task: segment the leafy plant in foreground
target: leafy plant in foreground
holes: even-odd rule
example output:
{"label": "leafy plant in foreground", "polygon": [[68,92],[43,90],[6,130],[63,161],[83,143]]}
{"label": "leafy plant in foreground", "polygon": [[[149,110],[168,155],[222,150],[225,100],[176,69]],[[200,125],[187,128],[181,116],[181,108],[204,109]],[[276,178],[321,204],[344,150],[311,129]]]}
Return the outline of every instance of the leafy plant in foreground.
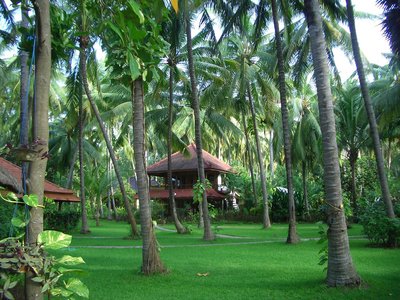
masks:
{"label": "leafy plant in foreground", "polygon": [[[48,299],[52,296],[60,296],[68,299],[72,299],[76,296],[85,298],[89,298],[89,289],[77,278],[73,277],[69,277],[61,282],[61,278],[68,273],[81,271],[77,269],[70,269],[69,267],[84,263],[83,258],[66,255],[59,258],[49,254],[46,250],[55,250],[67,247],[71,244],[71,236],[57,231],[48,230],[41,232],[38,236],[38,243],[33,245],[26,245],[23,240],[23,235],[7,238],[0,241],[0,297],[7,299],[15,299],[12,293],[12,289],[25,277],[23,275],[29,271],[33,273],[35,277],[32,280],[41,284],[42,286],[41,292],[48,295]],[[6,198],[0,196],[5,201],[17,204],[26,204],[32,207],[39,207],[36,195],[25,195],[21,203],[14,193],[9,193]],[[23,220],[17,217],[12,217],[12,225],[22,228],[27,226],[30,220]]]}

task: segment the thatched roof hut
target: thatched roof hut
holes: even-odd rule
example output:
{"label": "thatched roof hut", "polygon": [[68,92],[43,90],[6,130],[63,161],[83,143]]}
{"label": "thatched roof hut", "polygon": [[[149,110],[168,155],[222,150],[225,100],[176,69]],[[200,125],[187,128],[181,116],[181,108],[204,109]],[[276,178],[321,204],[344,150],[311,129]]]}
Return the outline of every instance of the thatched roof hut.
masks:
{"label": "thatched roof hut", "polygon": [[[13,192],[18,194],[22,194],[23,192],[21,181],[21,168],[5,159],[0,157],[0,186],[4,187],[7,192]],[[44,196],[59,202],[80,202],[80,200],[75,194],[73,190],[63,188],[49,181],[45,180],[44,189]]]}

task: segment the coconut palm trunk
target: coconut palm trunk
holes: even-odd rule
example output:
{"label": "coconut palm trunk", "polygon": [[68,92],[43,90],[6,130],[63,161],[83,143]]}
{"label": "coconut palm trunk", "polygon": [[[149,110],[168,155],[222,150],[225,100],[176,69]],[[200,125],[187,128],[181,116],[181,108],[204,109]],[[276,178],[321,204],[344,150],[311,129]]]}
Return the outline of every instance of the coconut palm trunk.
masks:
{"label": "coconut palm trunk", "polygon": [[174,71],[173,73],[174,64],[170,65],[169,88],[169,103],[168,118],[169,122],[168,127],[168,139],[167,143],[168,153],[168,180],[169,198],[170,210],[177,232],[181,234],[187,233],[187,231],[180,221],[177,214],[176,206],[173,188],[172,177],[172,158],[171,160],[172,152],[172,136],[173,114],[173,79]]}
{"label": "coconut palm trunk", "polygon": [[73,155],[70,162],[68,174],[67,181],[65,187],[65,188],[70,189],[71,189],[73,181],[73,177],[75,165],[79,152],[79,145],[76,145],[75,149],[74,150]]}
{"label": "coconut palm trunk", "polygon": [[[84,234],[90,233],[87,217],[86,199],[85,194],[85,188],[84,165],[83,145],[84,135],[84,121],[83,104],[82,85],[79,88],[79,122],[78,120],[79,126],[78,146],[79,150],[79,168],[80,190],[81,214],[81,218],[82,222],[81,227],[81,233]],[[80,70],[82,73],[82,55],[80,55]],[[81,78],[82,80],[82,75]]]}
{"label": "coconut palm trunk", "polygon": [[351,205],[354,213],[356,213],[357,209],[357,197],[356,178],[356,165],[358,157],[358,153],[357,149],[350,149],[349,154],[349,160],[351,172]]}
{"label": "coconut palm trunk", "polygon": [[250,150],[249,138],[247,128],[247,124],[245,114],[243,109],[242,111],[242,119],[244,130],[245,136],[246,150],[248,155],[249,169],[251,177],[252,186],[252,190],[254,199],[254,204],[257,208],[258,201],[257,197],[257,193],[254,175],[254,171],[253,164],[252,156]]}
{"label": "coconut palm trunk", "polygon": [[146,172],[145,153],[145,127],[144,110],[143,87],[143,81],[140,79],[136,79],[133,83],[132,91],[133,111],[134,144],[135,169],[137,178],[138,192],[140,207],[140,219],[142,239],[143,243],[142,250],[142,272],[146,275],[157,273],[164,272],[165,270],[160,258],[152,220],[151,217],[151,212],[148,177]]}
{"label": "coconut palm trunk", "polygon": [[[192,40],[191,33],[191,24],[189,16],[188,7],[186,7],[185,10],[186,33],[187,37],[187,46],[189,71],[191,86],[191,91],[192,107],[194,112],[195,126],[195,138],[197,158],[198,168],[198,174],[200,182],[204,187],[205,184],[205,177],[204,164],[202,152],[201,129],[200,112],[199,97],[198,99],[197,84],[195,74],[193,58]],[[211,223],[209,215],[207,197],[206,192],[204,190],[202,204],[201,202],[204,227],[204,231],[203,240],[211,240],[215,239],[215,235],[213,233],[211,229]]]}
{"label": "coconut palm trunk", "polygon": [[[39,152],[41,156],[30,164],[27,182],[27,188],[28,194],[37,194],[39,205],[43,205],[44,184],[47,160],[49,132],[48,121],[48,113],[50,82],[51,66],[51,52],[50,7],[49,1],[31,1],[34,6],[37,30],[36,66],[35,70],[36,82],[35,91],[36,89],[36,104],[32,116],[34,125],[33,136],[33,143],[35,147]],[[35,245],[37,242],[38,234],[43,231],[43,208],[39,207],[35,208],[33,206],[30,210],[30,221],[27,228],[26,237],[25,237],[27,245]],[[43,299],[41,284],[32,280],[36,275],[32,272],[27,272],[25,284],[25,296],[27,300],[38,299]]]}
{"label": "coconut palm trunk", "polygon": [[[370,98],[367,84],[366,82],[364,70],[360,53],[355,25],[353,8],[351,0],[346,0],[347,12],[353,52],[361,89],[361,92],[363,97],[368,119],[373,142],[376,161],[379,180],[383,199],[385,204],[387,217],[391,218],[395,218],[395,215],[392,202],[384,165],[384,161],[375,114],[373,108]],[[396,241],[395,237],[392,237],[390,242],[394,245]]]}
{"label": "coconut palm trunk", "polygon": [[281,107],[282,121],[284,140],[284,153],[286,169],[288,196],[288,204],[289,224],[287,242],[292,244],[300,242],[296,229],[296,218],[294,196],[293,186],[292,163],[290,131],[288,117],[288,111],[286,97],[286,89],[284,65],[283,53],[282,49],[278,18],[277,5],[276,0],[271,0],[275,36],[279,75],[279,86]]}
{"label": "coconut palm trunk", "polygon": [[270,135],[269,142],[269,147],[270,169],[270,175],[272,181],[274,178],[274,157],[273,140],[273,136],[274,136],[273,132],[274,132],[272,128],[270,131],[269,137]]}
{"label": "coconut palm trunk", "polygon": [[303,202],[304,208],[303,219],[309,221],[310,221],[310,209],[308,199],[307,179],[307,165],[306,161],[302,161],[302,176],[303,196]]}
{"label": "coconut palm trunk", "polygon": [[327,207],[328,241],[328,261],[327,282],[328,286],[348,286],[360,284],[360,278],[356,272],[351,257],[343,204],[336,136],[335,118],[333,109],[332,96],[329,78],[329,71],[326,53],[326,46],[323,34],[322,24],[319,4],[318,0],[305,0],[304,12],[306,17],[311,46],[312,57],[314,68],[314,77],[316,82],[322,140],[325,196]]}
{"label": "coconut palm trunk", "polygon": [[89,40],[89,36],[82,36],[81,39],[80,58],[82,65],[81,72],[82,80],[85,92],[90,103],[92,109],[95,115],[104,138],[109,153],[120,188],[124,203],[125,208],[127,212],[128,220],[131,226],[132,235],[134,238],[139,236],[139,232],[132,211],[131,206],[128,199],[125,188],[124,183],[120,174],[119,168],[116,157],[103,121],[100,115],[99,111],[90,91],[86,71],[87,71],[86,64],[86,50]]}
{"label": "coconut palm trunk", "polygon": [[260,140],[259,142],[258,128],[256,120],[256,115],[255,111],[254,102],[251,93],[250,86],[248,83],[247,90],[247,95],[249,100],[252,117],[254,132],[256,144],[257,156],[258,163],[259,165],[261,185],[262,189],[263,205],[263,228],[265,229],[271,227],[271,224],[269,216],[268,199],[266,184],[266,179],[264,166],[263,157],[261,151]]}
{"label": "coconut palm trunk", "polygon": [[[20,128],[20,141],[21,145],[28,145],[28,134],[29,128],[28,111],[29,79],[30,73],[29,75],[28,58],[29,53],[21,49],[19,54],[21,67],[20,68],[21,73],[20,76],[20,121],[21,119]],[[28,15],[28,11],[26,8],[26,1],[21,1],[21,27],[28,31],[29,24]]]}

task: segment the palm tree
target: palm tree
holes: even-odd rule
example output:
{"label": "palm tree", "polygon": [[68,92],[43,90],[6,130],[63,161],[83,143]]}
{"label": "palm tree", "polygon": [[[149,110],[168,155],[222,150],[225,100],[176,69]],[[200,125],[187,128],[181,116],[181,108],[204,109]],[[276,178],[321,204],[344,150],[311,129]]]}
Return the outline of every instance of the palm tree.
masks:
{"label": "palm tree", "polygon": [[[259,171],[263,201],[263,227],[268,229],[271,225],[269,217],[268,199],[264,161],[261,151],[261,144],[257,121],[257,115],[254,97],[258,100],[257,104],[260,104],[256,107],[265,107],[268,112],[272,106],[271,102],[275,87],[271,83],[271,81],[267,74],[261,74],[265,69],[263,65],[269,63],[262,60],[267,56],[264,53],[264,47],[259,46],[256,50],[247,33],[252,30],[244,30],[240,36],[232,36],[227,43],[227,49],[233,57],[228,57],[232,75],[230,75],[232,78],[229,83],[228,90],[231,94],[229,97],[233,98],[238,97],[240,102],[246,103],[249,106],[252,118],[252,123],[255,141],[255,146]],[[243,104],[235,106],[240,109],[243,109]],[[254,62],[257,58],[264,58],[255,63]],[[246,28],[250,28],[247,22]],[[260,91],[261,97],[258,96]]]}
{"label": "palm tree", "polygon": [[173,189],[172,174],[172,165],[171,161],[172,151],[172,138],[173,134],[172,130],[173,122],[173,114],[174,92],[173,94],[174,86],[174,71],[176,67],[177,47],[178,49],[181,32],[180,30],[181,26],[181,21],[178,17],[178,15],[171,11],[171,24],[168,29],[169,29],[168,36],[171,44],[170,49],[170,56],[168,60],[169,70],[169,96],[168,119],[168,136],[167,140],[168,156],[168,178],[169,200],[171,214],[174,221],[175,226],[178,233],[187,233],[187,229],[182,225],[178,217],[177,213],[174,193]]}
{"label": "palm tree", "polygon": [[297,243],[299,240],[296,230],[296,218],[294,196],[293,186],[292,163],[291,144],[290,135],[291,135],[288,118],[288,111],[286,97],[286,89],[285,74],[283,52],[281,41],[278,18],[277,5],[276,0],[271,0],[273,20],[275,35],[276,49],[278,62],[279,78],[279,86],[281,105],[282,123],[284,139],[284,147],[286,171],[288,195],[289,221],[289,225],[287,243]]}
{"label": "palm tree", "polygon": [[367,128],[367,121],[364,108],[361,101],[359,87],[352,81],[346,83],[343,88],[339,88],[335,108],[337,118],[338,138],[338,146],[347,152],[351,171],[351,183],[350,187],[352,207],[355,213],[357,207],[356,178],[356,165],[359,155],[360,149],[364,146],[368,139]]}
{"label": "palm tree", "polygon": [[[309,207],[307,185],[308,170],[310,169],[319,162],[320,152],[320,148],[321,130],[313,109],[314,106],[310,102],[311,99],[306,99],[300,98],[300,104],[299,115],[294,117],[298,120],[293,137],[292,151],[293,155],[293,161],[301,164],[302,181],[303,191],[304,219],[309,219],[310,216]],[[302,97],[304,97],[307,93],[304,88],[302,91]]]}
{"label": "palm tree", "polygon": [[[374,111],[370,98],[368,88],[366,81],[358,43],[355,25],[353,8],[351,0],[346,0],[347,12],[353,50],[358,75],[360,83],[361,92],[363,97],[369,123],[370,130],[373,142],[377,168],[382,195],[386,209],[386,213],[389,218],[395,218],[395,215],[392,202],[388,184],[385,170],[378,129]],[[396,243],[396,239],[393,235],[390,242],[392,244]]]}
{"label": "palm tree", "polygon": [[[44,183],[47,161],[49,132],[48,121],[48,110],[51,66],[51,41],[50,18],[50,5],[49,1],[32,1],[35,11],[36,24],[38,24],[37,37],[38,42],[36,50],[37,56],[35,74],[36,78],[40,78],[40,80],[36,80],[36,110],[32,113],[33,131],[33,146],[38,150],[42,157],[35,161],[31,162],[28,175],[28,194],[36,194],[38,197],[38,204],[43,206]],[[43,209],[39,207],[32,207],[30,211],[30,221],[27,228],[26,241],[26,245],[36,245],[39,233],[43,231]],[[43,297],[41,292],[42,288],[41,284],[32,280],[37,275],[32,272],[27,272],[26,277],[25,294],[28,299],[42,299]]]}
{"label": "palm tree", "polygon": [[328,286],[360,285],[360,278],[356,272],[351,257],[343,206],[338,155],[338,151],[336,141],[336,132],[331,90],[329,82],[329,75],[325,42],[323,34],[319,2],[316,0],[306,0],[304,3],[304,11],[308,26],[314,69],[314,77],[316,81],[322,139],[325,195],[328,207],[327,211],[328,235],[328,261],[327,282]]}
{"label": "palm tree", "polygon": [[119,168],[115,154],[106,130],[102,119],[96,104],[91,94],[87,78],[86,69],[86,49],[88,45],[89,41],[89,36],[80,36],[80,59],[81,69],[82,83],[87,97],[98,122],[100,128],[102,133],[113,164],[115,173],[119,184],[125,207],[131,227],[132,235],[134,237],[140,236],[138,230],[126,192],[124,184],[122,178],[120,174]]}
{"label": "palm tree", "polygon": [[[189,71],[191,86],[191,93],[192,105],[194,113],[195,123],[195,137],[196,149],[198,165],[198,172],[200,184],[205,185],[205,178],[204,163],[202,153],[201,127],[200,120],[200,107],[197,88],[197,83],[195,75],[193,53],[192,43],[191,28],[191,21],[189,15],[189,10],[188,1],[186,1],[186,6],[184,9],[184,15],[186,26],[187,46]],[[208,210],[208,206],[207,195],[204,189],[203,195],[203,199],[201,204],[204,224],[204,231],[203,240],[211,240],[216,239],[211,229],[211,223]]]}
{"label": "palm tree", "polygon": [[151,219],[151,214],[148,179],[146,170],[145,155],[144,148],[145,150],[145,129],[143,89],[143,82],[141,78],[138,78],[132,84],[132,99],[134,111],[133,119],[134,135],[134,146],[135,166],[138,188],[138,193],[140,204],[140,220],[143,243],[142,258],[142,272],[146,275],[163,272],[166,271],[159,256],[153,223]]}

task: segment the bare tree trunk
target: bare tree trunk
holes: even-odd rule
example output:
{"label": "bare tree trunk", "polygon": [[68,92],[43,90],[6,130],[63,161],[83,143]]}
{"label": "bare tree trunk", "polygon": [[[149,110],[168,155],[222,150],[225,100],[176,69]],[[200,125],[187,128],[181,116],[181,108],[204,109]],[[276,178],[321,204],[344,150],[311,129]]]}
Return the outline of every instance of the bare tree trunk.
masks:
{"label": "bare tree trunk", "polygon": [[[187,45],[188,57],[189,71],[191,86],[191,91],[192,107],[194,111],[195,125],[195,136],[196,148],[198,167],[198,174],[200,182],[204,187],[205,181],[206,180],[204,168],[204,164],[202,152],[202,140],[200,118],[200,108],[197,89],[197,83],[195,75],[194,65],[193,58],[192,39],[191,34],[191,24],[189,16],[188,7],[186,7],[185,12],[186,31],[187,39]],[[204,231],[203,240],[214,240],[215,236],[211,229],[211,223],[209,215],[208,206],[207,195],[205,190],[203,196],[202,205],[202,209],[204,225]]]}
{"label": "bare tree trunk", "polygon": [[184,226],[181,223],[178,217],[177,213],[172,180],[172,136],[173,114],[173,74],[174,76],[173,70],[174,66],[171,61],[170,69],[169,84],[169,106],[168,119],[169,117],[167,146],[168,150],[168,179],[169,199],[170,209],[171,213],[176,229],[179,234],[187,233],[188,232]]}
{"label": "bare tree trunk", "polygon": [[84,59],[83,60],[84,65],[82,67],[82,77],[84,88],[92,109],[95,115],[104,138],[109,153],[120,188],[128,218],[128,220],[131,226],[132,236],[135,238],[139,236],[139,233],[126,192],[125,188],[124,183],[121,177],[116,157],[102,119],[100,115],[99,111],[95,102],[91,95],[87,78],[86,69],[86,54],[85,50],[89,41],[87,37],[82,37],[85,38],[85,44],[81,44],[81,52]]}
{"label": "bare tree trunk", "polygon": [[[43,205],[44,183],[47,163],[48,143],[49,136],[48,117],[49,91],[50,87],[51,61],[51,46],[50,5],[49,1],[44,0],[42,1],[32,1],[35,11],[37,31],[37,46],[36,50],[37,56],[37,62],[35,71],[36,81],[36,105],[32,114],[34,127],[33,132],[33,142],[41,157],[30,164],[29,172],[27,182],[28,194],[37,194],[39,205]],[[28,225],[25,239],[27,245],[35,245],[37,242],[38,234],[43,231],[43,209],[40,207],[35,208],[33,206],[30,210],[30,221]],[[42,285],[32,280],[36,275],[32,272],[27,272],[25,283],[25,297],[29,300],[36,299],[34,300],[43,299],[41,291]]]}
{"label": "bare tree trunk", "polygon": [[277,52],[279,75],[279,85],[281,108],[282,120],[284,139],[284,148],[286,171],[287,179],[289,218],[289,224],[287,242],[292,244],[300,242],[296,229],[296,218],[294,197],[292,167],[291,146],[289,122],[286,95],[286,89],[283,54],[280,35],[276,0],[271,0],[273,19]]}
{"label": "bare tree trunk", "polygon": [[135,168],[137,179],[139,202],[140,200],[140,221],[143,244],[142,253],[142,272],[146,275],[163,272],[166,271],[160,258],[152,220],[151,217],[151,210],[149,192],[149,184],[146,170],[145,155],[145,127],[144,110],[143,87],[143,83],[141,79],[137,79],[133,82],[132,93],[133,122],[134,130],[134,146]]}
{"label": "bare tree trunk", "polygon": [[269,217],[268,198],[266,183],[266,179],[264,167],[263,157],[261,153],[261,149],[258,132],[258,129],[256,121],[256,116],[253,99],[251,95],[250,85],[248,83],[247,89],[247,93],[250,104],[250,106],[253,122],[254,132],[256,143],[257,155],[257,159],[259,164],[260,174],[261,185],[262,189],[263,203],[263,228],[266,229],[272,226]]}
{"label": "bare tree trunk", "polygon": [[319,3],[317,0],[304,0],[305,6],[304,11],[307,21],[312,53],[314,69],[314,77],[316,82],[317,90],[320,120],[320,124],[322,136],[324,178],[324,185],[326,202],[328,207],[327,213],[328,235],[328,263],[327,282],[328,286],[348,286],[360,284],[360,278],[356,272],[351,257],[343,204],[336,137],[336,130],[332,99],[329,78],[329,71],[326,54],[326,46],[323,34]]}
{"label": "bare tree trunk", "polygon": [[[361,88],[361,92],[364,100],[365,108],[367,112],[368,119],[373,142],[376,161],[379,180],[383,199],[385,204],[387,217],[391,218],[395,218],[395,215],[392,202],[389,188],[384,165],[384,161],[375,114],[373,108],[370,98],[368,88],[365,77],[364,70],[360,53],[355,25],[353,8],[351,0],[346,0],[347,13],[354,57]],[[396,242],[394,235],[391,239],[391,243],[395,246]]]}

